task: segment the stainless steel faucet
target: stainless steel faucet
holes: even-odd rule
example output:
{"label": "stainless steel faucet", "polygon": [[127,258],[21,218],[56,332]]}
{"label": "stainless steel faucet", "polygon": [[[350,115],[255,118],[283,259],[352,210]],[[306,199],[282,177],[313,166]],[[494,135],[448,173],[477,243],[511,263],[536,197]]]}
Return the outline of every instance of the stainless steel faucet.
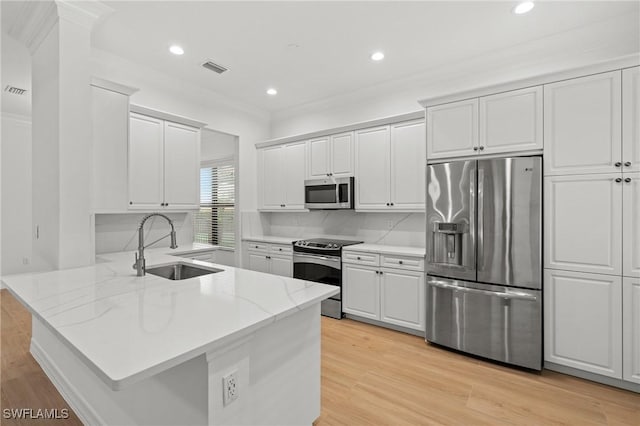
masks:
{"label": "stainless steel faucet", "polygon": [[[174,249],[178,247],[176,241],[176,234],[173,222],[170,218],[163,214],[159,213],[150,213],[141,220],[138,230],[138,250],[135,256],[135,262],[132,267],[137,270],[137,276],[145,276],[145,266],[144,249],[169,236],[171,239],[170,249]],[[160,216],[167,220],[171,228],[170,233],[154,241],[146,246],[144,244],[144,233],[143,228],[146,221],[152,216]]]}

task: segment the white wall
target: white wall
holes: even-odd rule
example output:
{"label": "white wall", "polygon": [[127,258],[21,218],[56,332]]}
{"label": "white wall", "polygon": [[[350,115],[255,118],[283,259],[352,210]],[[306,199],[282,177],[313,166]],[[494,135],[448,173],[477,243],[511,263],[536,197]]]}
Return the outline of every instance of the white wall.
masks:
{"label": "white wall", "polygon": [[32,152],[31,131],[31,123],[29,118],[2,113],[1,152],[1,190],[2,200],[1,225],[2,229],[1,250],[2,274],[7,275],[17,273],[27,272],[31,269],[32,243],[32,181],[31,156]]}
{"label": "white wall", "polygon": [[201,159],[200,157],[201,162],[219,159],[225,159],[237,157],[238,140],[237,136],[227,134],[206,128],[202,130],[201,137]]}

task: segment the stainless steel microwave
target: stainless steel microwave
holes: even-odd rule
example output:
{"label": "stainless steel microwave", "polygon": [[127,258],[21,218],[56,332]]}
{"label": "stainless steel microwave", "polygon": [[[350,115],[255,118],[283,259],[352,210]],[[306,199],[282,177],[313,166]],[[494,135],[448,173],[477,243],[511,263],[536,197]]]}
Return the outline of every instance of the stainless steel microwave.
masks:
{"label": "stainless steel microwave", "polygon": [[305,180],[305,208],[310,209],[354,209],[354,177],[344,177],[336,178],[328,177],[328,178]]}

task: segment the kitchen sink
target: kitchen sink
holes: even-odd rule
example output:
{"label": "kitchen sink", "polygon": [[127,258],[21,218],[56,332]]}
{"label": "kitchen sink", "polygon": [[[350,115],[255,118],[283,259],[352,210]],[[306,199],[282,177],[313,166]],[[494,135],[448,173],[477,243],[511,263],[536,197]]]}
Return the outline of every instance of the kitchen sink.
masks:
{"label": "kitchen sink", "polygon": [[224,271],[221,269],[205,267],[182,262],[177,262],[168,264],[150,267],[146,268],[146,273],[158,276],[172,280],[182,280],[215,273]]}

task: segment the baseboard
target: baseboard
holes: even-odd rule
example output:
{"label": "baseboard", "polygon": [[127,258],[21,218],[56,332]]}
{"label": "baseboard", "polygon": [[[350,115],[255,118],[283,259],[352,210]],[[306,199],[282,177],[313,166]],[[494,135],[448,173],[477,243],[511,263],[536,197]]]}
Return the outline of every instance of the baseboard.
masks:
{"label": "baseboard", "polygon": [[69,382],[54,362],[49,358],[36,341],[31,339],[30,351],[33,357],[40,366],[46,375],[83,424],[88,425],[102,425],[106,424],[81,395]]}
{"label": "baseboard", "polygon": [[611,386],[638,393],[640,393],[640,384],[638,384],[589,372],[566,366],[544,361],[544,368],[553,371],[573,376]]}
{"label": "baseboard", "polygon": [[366,318],[355,315],[349,314],[344,314],[344,317],[350,319],[357,321],[366,323],[386,328],[405,333],[410,334],[424,338],[426,333],[423,331],[417,330],[380,321]]}

